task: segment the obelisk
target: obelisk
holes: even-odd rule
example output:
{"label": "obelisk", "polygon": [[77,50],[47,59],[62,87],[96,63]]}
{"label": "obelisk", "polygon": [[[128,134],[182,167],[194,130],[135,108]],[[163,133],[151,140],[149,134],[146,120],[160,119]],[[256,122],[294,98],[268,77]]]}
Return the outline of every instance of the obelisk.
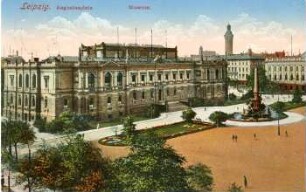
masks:
{"label": "obelisk", "polygon": [[254,81],[253,96],[254,96],[253,101],[253,108],[254,112],[258,112],[260,107],[261,99],[259,95],[259,85],[258,72],[257,65],[254,69]]}

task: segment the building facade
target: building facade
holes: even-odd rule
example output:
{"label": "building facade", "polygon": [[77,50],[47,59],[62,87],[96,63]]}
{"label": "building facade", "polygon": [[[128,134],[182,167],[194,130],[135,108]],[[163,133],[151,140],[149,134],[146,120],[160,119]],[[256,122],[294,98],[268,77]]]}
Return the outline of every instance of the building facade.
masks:
{"label": "building facade", "polygon": [[278,83],[283,90],[293,90],[298,89],[302,90],[306,93],[306,83],[305,79],[306,67],[305,59],[306,58],[301,55],[299,56],[290,56],[279,58],[267,58],[265,61],[265,66],[266,76],[272,81]]}
{"label": "building facade", "polygon": [[[4,79],[3,98],[4,102],[3,109],[3,116],[26,121],[33,121],[36,117],[40,116],[50,121],[65,111],[69,110],[80,114],[89,115],[101,120],[109,120],[130,114],[143,113],[150,104],[157,104],[164,105],[168,102],[176,102],[185,101],[193,97],[203,98],[205,100],[212,100],[216,101],[224,99],[227,92],[227,88],[225,83],[226,77],[226,61],[222,60],[218,61],[192,62],[184,62],[176,61],[176,53],[172,54],[172,61],[165,59],[161,56],[156,60],[157,55],[152,54],[151,61],[134,61],[127,56],[122,58],[118,57],[114,59],[107,59],[107,57],[97,58],[99,49],[92,49],[96,46],[87,47],[81,46],[79,50],[79,57],[50,57],[41,61],[34,59],[27,62],[22,59],[18,60],[12,58],[16,57],[4,58],[2,61],[2,67],[4,74]],[[171,52],[171,48],[167,51]]]}
{"label": "building facade", "polygon": [[248,53],[236,54],[222,56],[227,60],[228,64],[227,70],[228,76],[231,80],[237,81],[244,84],[247,80],[247,76],[251,74],[251,71],[255,65],[261,66],[265,66],[264,65],[265,58],[261,55],[256,55],[252,53],[252,50],[249,50]]}

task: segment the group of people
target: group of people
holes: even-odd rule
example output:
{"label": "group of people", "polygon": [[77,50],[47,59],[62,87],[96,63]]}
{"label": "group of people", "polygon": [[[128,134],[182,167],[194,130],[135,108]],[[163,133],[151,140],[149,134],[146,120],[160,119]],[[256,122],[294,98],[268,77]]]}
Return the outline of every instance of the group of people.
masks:
{"label": "group of people", "polygon": [[232,140],[235,142],[237,142],[238,136],[236,135],[232,135]]}

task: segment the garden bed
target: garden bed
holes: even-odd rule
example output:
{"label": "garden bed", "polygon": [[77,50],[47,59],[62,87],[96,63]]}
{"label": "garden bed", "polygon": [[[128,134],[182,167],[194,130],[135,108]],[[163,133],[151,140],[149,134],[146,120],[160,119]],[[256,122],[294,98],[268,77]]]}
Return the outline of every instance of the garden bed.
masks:
{"label": "garden bed", "polygon": [[[180,122],[169,125],[166,125],[154,127],[149,129],[139,130],[135,133],[137,134],[141,134],[149,131],[153,131],[154,132],[159,136],[165,139],[169,139],[197,132],[214,128],[215,126],[210,123],[198,121],[192,121],[194,122],[190,124],[186,122]],[[122,135],[118,135],[116,136],[112,136],[103,138],[99,140],[99,143],[103,145],[114,146],[126,146],[126,144],[124,141],[124,136]]]}

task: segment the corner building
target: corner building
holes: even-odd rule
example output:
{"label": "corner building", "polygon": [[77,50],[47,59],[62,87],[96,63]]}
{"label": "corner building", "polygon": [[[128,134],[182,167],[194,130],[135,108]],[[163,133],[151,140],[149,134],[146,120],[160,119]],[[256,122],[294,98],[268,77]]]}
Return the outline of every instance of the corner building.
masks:
{"label": "corner building", "polygon": [[[225,60],[203,61],[198,63],[192,62],[182,62],[177,60],[177,48],[171,48],[138,46],[134,51],[141,50],[142,54],[130,56],[130,48],[123,45],[110,45],[112,53],[107,56],[102,56],[103,51],[101,46],[80,46],[78,57],[68,57],[62,56],[50,57],[44,60],[33,59],[26,62],[21,57],[11,56],[2,59],[2,66],[4,73],[4,82],[3,94],[4,100],[3,115],[9,118],[27,121],[33,121],[38,115],[49,121],[68,110],[81,114],[92,116],[100,120],[109,120],[130,114],[144,113],[150,104],[157,104],[164,105],[168,102],[177,102],[186,101],[190,98],[197,97],[206,100],[223,101],[227,93],[226,80],[227,64]],[[121,50],[125,53],[117,54]]]}

